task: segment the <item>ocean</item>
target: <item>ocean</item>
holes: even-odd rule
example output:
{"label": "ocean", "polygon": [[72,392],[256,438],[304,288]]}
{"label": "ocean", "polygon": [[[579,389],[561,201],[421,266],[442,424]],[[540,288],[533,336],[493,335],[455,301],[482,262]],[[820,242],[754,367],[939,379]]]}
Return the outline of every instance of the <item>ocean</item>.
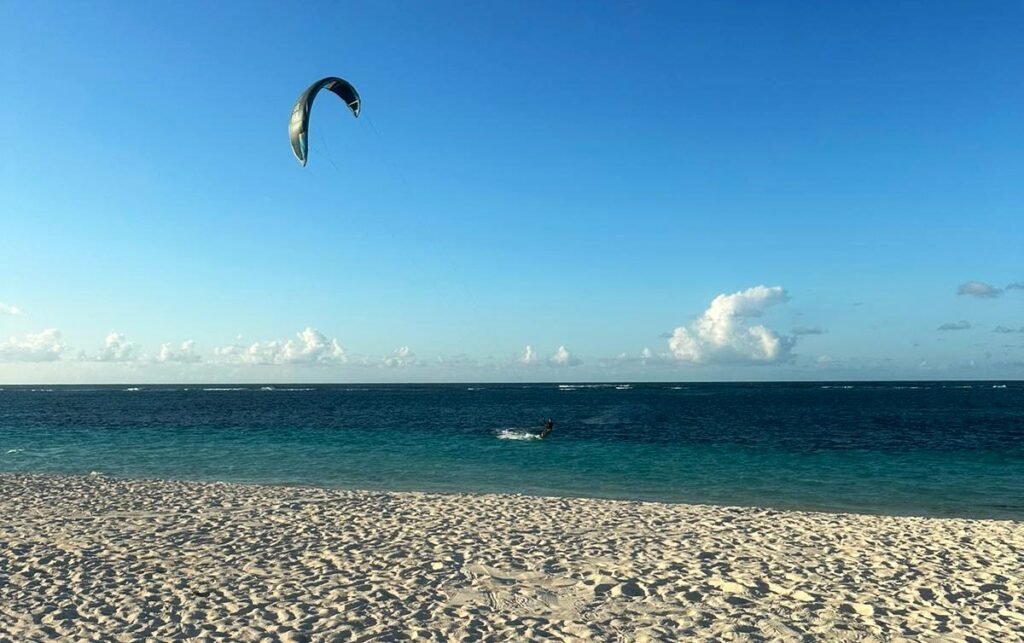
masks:
{"label": "ocean", "polygon": [[[406,491],[514,493],[908,515],[1024,519],[1024,382],[849,383],[356,385],[6,386],[0,389],[0,472],[80,474]],[[549,417],[555,428],[545,441],[531,437]]]}

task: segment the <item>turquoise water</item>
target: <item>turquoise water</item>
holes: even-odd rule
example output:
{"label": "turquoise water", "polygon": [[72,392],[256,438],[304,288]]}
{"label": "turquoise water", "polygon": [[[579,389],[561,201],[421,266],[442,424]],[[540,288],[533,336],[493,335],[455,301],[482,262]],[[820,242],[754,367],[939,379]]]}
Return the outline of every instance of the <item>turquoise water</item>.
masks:
{"label": "turquoise water", "polygon": [[[524,493],[924,515],[1024,518],[1024,382],[902,383],[870,384],[718,384],[207,387],[7,387],[0,391],[0,472],[72,473],[398,490]],[[547,440],[528,439],[546,417],[555,419],[555,430]]]}

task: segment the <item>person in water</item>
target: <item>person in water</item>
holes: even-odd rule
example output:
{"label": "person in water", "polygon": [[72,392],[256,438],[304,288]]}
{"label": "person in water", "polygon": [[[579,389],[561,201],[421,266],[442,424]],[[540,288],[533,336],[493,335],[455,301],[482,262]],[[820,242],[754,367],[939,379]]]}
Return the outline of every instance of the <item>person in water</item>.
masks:
{"label": "person in water", "polygon": [[539,435],[539,438],[544,439],[550,434],[553,429],[553,422],[550,418],[545,421],[542,430]]}

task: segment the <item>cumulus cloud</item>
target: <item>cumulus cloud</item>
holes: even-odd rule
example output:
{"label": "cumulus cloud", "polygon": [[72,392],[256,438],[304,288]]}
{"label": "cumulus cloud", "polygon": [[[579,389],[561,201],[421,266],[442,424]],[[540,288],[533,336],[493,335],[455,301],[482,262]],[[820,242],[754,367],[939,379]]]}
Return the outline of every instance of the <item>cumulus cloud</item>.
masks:
{"label": "cumulus cloud", "polygon": [[329,339],[318,330],[309,327],[296,334],[296,338],[286,341],[256,342],[248,346],[237,344],[214,349],[215,356],[224,362],[241,364],[270,365],[296,364],[319,365],[341,364],[347,361],[345,350],[336,339]]}
{"label": "cumulus cloud", "polygon": [[1005,288],[1005,290],[1024,290],[1024,281],[1018,281],[1008,284]]}
{"label": "cumulus cloud", "polygon": [[133,361],[138,357],[137,348],[133,343],[128,341],[124,335],[116,332],[110,332],[105,339],[103,350],[96,356],[95,360],[103,362],[122,362]]}
{"label": "cumulus cloud", "polygon": [[527,345],[524,351],[520,357],[519,356],[519,361],[524,364],[534,364],[538,361],[538,357],[536,353],[531,345]]}
{"label": "cumulus cloud", "polygon": [[568,349],[563,345],[561,345],[550,359],[550,364],[557,366],[576,366],[583,362],[572,355]]}
{"label": "cumulus cloud", "polygon": [[815,360],[819,364],[830,364],[834,362],[834,360],[831,356],[826,354],[822,354]]}
{"label": "cumulus cloud", "polygon": [[970,281],[959,285],[957,291],[957,295],[966,295],[981,298],[992,298],[1000,296],[1003,290],[985,282],[977,281]]}
{"label": "cumulus cloud", "polygon": [[417,360],[409,347],[410,346],[402,346],[394,351],[390,356],[384,358],[383,362],[385,366],[392,367],[399,367],[411,364]]}
{"label": "cumulus cloud", "polygon": [[11,305],[0,302],[0,316],[4,315],[15,316],[22,314],[21,309],[16,306]]}
{"label": "cumulus cloud", "polygon": [[555,353],[546,359],[535,350],[532,345],[527,345],[522,353],[521,352],[515,360],[521,364],[530,366],[545,363],[550,366],[555,366],[559,367],[580,365],[582,361],[570,353],[570,351],[563,345],[559,346]]}
{"label": "cumulus cloud", "polygon": [[812,335],[820,335],[826,332],[822,329],[817,327],[813,327],[799,326],[792,329],[792,334],[797,336]]}
{"label": "cumulus cloud", "polygon": [[51,328],[37,333],[30,333],[21,338],[12,337],[5,341],[0,343],[0,361],[19,362],[44,362],[58,360],[66,348],[59,331]]}
{"label": "cumulus cloud", "polygon": [[194,340],[187,340],[181,344],[180,348],[175,349],[172,344],[166,343],[161,346],[157,361],[163,363],[197,363],[201,361],[201,356],[196,352]]}
{"label": "cumulus cloud", "polygon": [[736,293],[718,295],[703,314],[688,326],[676,328],[668,342],[670,353],[676,360],[692,362],[729,362],[776,363],[788,359],[794,342],[792,338],[782,336],[763,325],[751,325],[748,320],[761,316],[767,307],[787,301],[788,297],[783,288],[759,285]]}
{"label": "cumulus cloud", "polygon": [[970,329],[971,325],[969,321],[965,320],[961,320],[956,322],[949,322],[945,323],[938,327],[938,330],[943,331],[963,330]]}

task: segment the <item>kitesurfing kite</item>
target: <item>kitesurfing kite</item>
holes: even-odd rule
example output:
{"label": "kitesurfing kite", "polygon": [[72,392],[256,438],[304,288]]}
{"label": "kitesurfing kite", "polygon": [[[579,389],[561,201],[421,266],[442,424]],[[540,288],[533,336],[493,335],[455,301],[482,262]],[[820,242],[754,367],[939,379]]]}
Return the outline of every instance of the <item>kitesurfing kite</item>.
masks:
{"label": "kitesurfing kite", "polygon": [[313,102],[320,89],[328,89],[342,99],[352,112],[354,116],[358,118],[361,107],[361,100],[354,87],[346,81],[337,77],[326,77],[314,83],[299,96],[293,108],[288,130],[291,146],[294,154],[302,166],[306,166],[308,151],[308,130],[310,114]]}

